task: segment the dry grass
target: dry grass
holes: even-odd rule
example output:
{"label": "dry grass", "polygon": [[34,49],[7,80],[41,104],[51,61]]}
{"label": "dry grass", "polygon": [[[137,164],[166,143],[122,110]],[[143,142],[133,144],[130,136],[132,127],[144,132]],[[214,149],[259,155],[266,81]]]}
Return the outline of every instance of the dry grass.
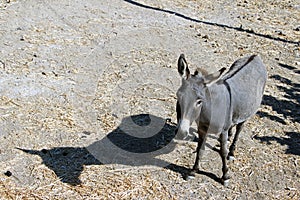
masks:
{"label": "dry grass", "polygon": [[[0,37],[5,42],[0,44],[0,135],[0,199],[273,199],[300,199],[299,142],[299,65],[299,6],[296,1],[223,1],[216,3],[209,1],[146,1],[136,1],[149,7],[138,6],[124,1],[50,1],[22,1],[0,2]],[[215,136],[209,138],[207,150],[201,162],[201,170],[194,180],[186,181],[181,176],[192,166],[196,142],[178,141],[176,148],[171,152],[156,157],[172,165],[162,168],[155,164],[139,166],[127,165],[118,161],[108,164],[96,159],[86,148],[90,145],[114,133],[125,117],[149,113],[164,120],[176,121],[175,105],[176,101],[175,93],[180,83],[175,62],[180,53],[185,53],[191,68],[203,67],[210,71],[228,66],[241,55],[259,53],[268,67],[269,78],[260,112],[248,122],[239,142],[235,161],[229,164],[232,176],[230,187],[224,188],[219,182],[221,171],[221,160],[217,152],[208,147],[217,143]],[[168,133],[154,145],[163,145],[174,133]],[[169,132],[175,128],[174,123],[169,122]]]}

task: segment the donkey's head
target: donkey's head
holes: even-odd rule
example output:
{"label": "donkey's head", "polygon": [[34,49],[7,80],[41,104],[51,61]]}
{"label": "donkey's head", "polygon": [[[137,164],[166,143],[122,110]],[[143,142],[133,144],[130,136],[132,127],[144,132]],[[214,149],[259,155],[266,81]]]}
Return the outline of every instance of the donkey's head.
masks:
{"label": "donkey's head", "polygon": [[223,68],[216,72],[209,75],[205,70],[198,69],[192,74],[191,74],[184,56],[185,55],[181,54],[178,60],[178,71],[182,79],[182,84],[177,92],[177,104],[176,108],[178,124],[178,133],[185,135],[187,135],[189,131],[190,126],[200,115],[202,106],[207,100],[208,87],[217,81],[226,68]]}

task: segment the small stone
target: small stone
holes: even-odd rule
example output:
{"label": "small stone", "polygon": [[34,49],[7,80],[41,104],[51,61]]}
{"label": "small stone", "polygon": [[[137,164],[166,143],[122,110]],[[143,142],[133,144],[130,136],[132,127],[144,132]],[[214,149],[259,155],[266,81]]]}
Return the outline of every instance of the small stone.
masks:
{"label": "small stone", "polygon": [[52,71],[52,72],[56,78],[57,76],[58,78],[58,74],[56,72]]}
{"label": "small stone", "polygon": [[12,176],[12,172],[8,171],[7,171],[3,174],[9,177]]}
{"label": "small stone", "polygon": [[0,64],[1,68],[5,69],[5,63],[4,62],[0,60]]}
{"label": "small stone", "polygon": [[278,30],[277,30],[274,32],[281,36],[285,36],[286,35],[282,32],[284,31]]}
{"label": "small stone", "polygon": [[88,131],[83,131],[82,133],[86,135],[90,135],[92,133]]}

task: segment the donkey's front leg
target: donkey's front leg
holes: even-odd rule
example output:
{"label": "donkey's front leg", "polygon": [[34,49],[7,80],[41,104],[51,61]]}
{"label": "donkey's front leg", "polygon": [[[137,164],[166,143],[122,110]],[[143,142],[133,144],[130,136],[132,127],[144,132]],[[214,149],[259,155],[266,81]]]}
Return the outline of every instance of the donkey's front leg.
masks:
{"label": "donkey's front leg", "polygon": [[228,172],[227,160],[228,152],[227,144],[228,136],[228,130],[221,132],[221,150],[220,152],[222,160],[223,165],[222,168],[223,175],[222,177],[222,181],[223,185],[227,187],[229,183],[229,179],[230,179]]}
{"label": "donkey's front leg", "polygon": [[202,130],[198,129],[198,137],[199,135],[198,143],[196,151],[196,157],[194,165],[192,169],[192,171],[191,171],[189,176],[194,177],[196,172],[200,171],[199,170],[199,162],[205,150],[205,147],[207,132]]}

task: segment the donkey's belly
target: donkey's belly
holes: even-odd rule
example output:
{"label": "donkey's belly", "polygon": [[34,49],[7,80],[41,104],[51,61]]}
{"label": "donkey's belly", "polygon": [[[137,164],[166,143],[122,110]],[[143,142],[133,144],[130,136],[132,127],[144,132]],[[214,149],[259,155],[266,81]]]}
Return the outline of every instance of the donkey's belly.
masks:
{"label": "donkey's belly", "polygon": [[264,87],[261,86],[254,88],[248,88],[248,91],[246,90],[233,91],[232,94],[233,98],[232,99],[232,120],[233,124],[237,124],[244,121],[248,119],[255,114],[260,106],[262,99],[263,88]]}

